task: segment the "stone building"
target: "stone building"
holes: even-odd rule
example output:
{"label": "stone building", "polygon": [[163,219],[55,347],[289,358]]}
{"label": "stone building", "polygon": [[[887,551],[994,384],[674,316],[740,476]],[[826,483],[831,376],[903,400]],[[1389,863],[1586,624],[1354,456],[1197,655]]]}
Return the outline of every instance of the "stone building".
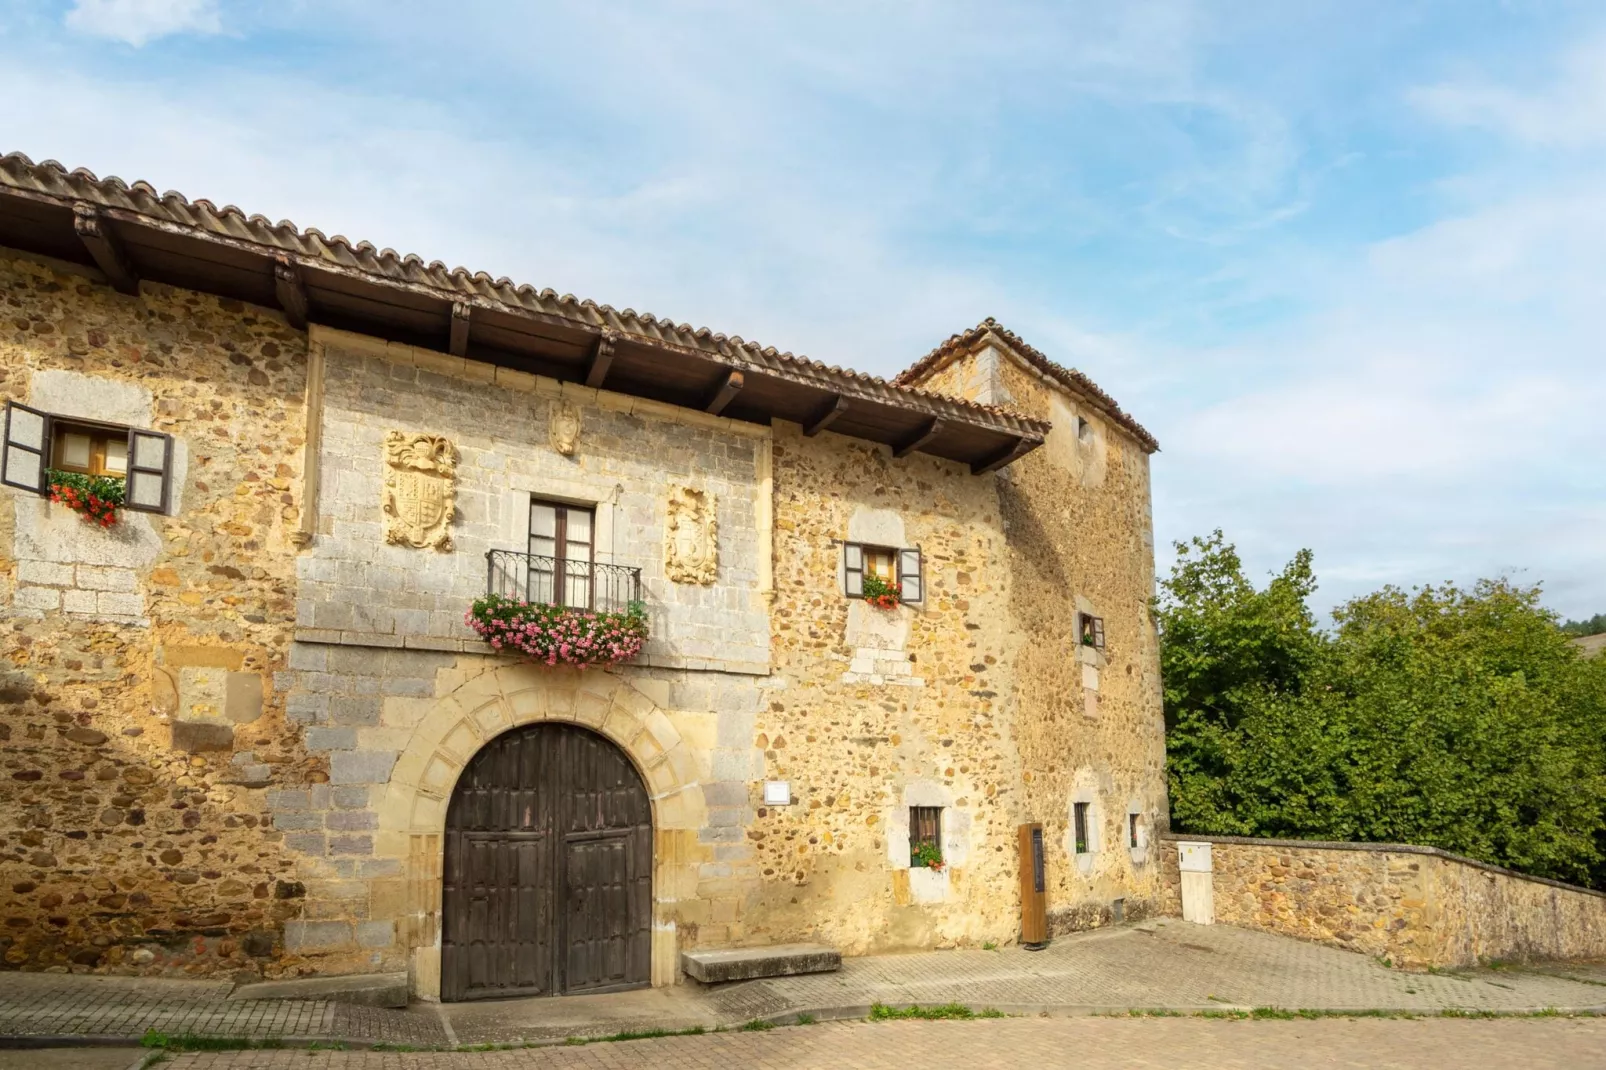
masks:
{"label": "stone building", "polygon": [[[0,391],[8,405],[0,500],[0,725],[7,790],[0,799],[1,956],[8,967],[293,974],[406,970],[423,998],[588,991],[677,980],[679,950],[816,941],[855,953],[1010,942],[1020,932],[1019,824],[1042,822],[1050,928],[1062,932],[1158,910],[1164,896],[1152,842],[1166,821],[1148,472],[1155,441],[1102,391],[990,320],[949,340],[891,383],[656,318],[509,283],[13,155],[0,159]],[[582,668],[580,639],[552,663],[494,647],[466,621],[471,605],[492,593],[546,606],[545,629],[602,620],[647,631],[634,657]],[[126,502],[110,527],[86,521],[48,489],[100,478],[121,486]]]}

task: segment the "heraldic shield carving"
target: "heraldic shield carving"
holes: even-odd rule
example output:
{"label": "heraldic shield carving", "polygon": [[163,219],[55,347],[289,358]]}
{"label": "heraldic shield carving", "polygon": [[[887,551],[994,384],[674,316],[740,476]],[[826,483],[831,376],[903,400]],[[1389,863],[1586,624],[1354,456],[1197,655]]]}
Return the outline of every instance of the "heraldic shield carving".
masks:
{"label": "heraldic shield carving", "polygon": [[671,488],[668,500],[664,541],[665,573],[673,583],[709,585],[715,581],[717,569],[717,526],[714,494],[677,485]]}
{"label": "heraldic shield carving", "polygon": [[384,446],[387,469],[383,493],[383,508],[386,521],[386,543],[420,548],[429,547],[444,551],[452,549],[450,525],[455,513],[455,483],[456,451],[449,439],[434,435],[391,431],[386,434]]}

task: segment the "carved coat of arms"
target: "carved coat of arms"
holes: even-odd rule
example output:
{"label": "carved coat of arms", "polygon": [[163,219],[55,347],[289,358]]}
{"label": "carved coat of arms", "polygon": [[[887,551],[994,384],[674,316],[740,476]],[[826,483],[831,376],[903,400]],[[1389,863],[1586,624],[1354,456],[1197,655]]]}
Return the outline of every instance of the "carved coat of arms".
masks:
{"label": "carved coat of arms", "polygon": [[707,585],[715,581],[717,569],[717,525],[714,494],[685,487],[673,487],[669,494],[665,530],[665,574],[672,582]]}
{"label": "carved coat of arms", "polygon": [[549,441],[554,451],[564,456],[574,456],[579,440],[581,425],[581,416],[579,408],[570,400],[552,401],[549,410]]}
{"label": "carved coat of arms", "polygon": [[388,544],[451,550],[450,525],[455,513],[455,483],[456,451],[449,439],[434,435],[391,431],[386,434],[384,447],[387,469],[383,493],[383,509],[386,520],[385,537]]}

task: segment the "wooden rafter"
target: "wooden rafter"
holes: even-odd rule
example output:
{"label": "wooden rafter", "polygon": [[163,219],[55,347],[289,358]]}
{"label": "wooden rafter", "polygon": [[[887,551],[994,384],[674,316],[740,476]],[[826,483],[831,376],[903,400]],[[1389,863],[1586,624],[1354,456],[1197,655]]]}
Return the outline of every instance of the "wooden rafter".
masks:
{"label": "wooden rafter", "polygon": [[730,371],[724,378],[711,396],[705,407],[705,411],[712,415],[720,415],[744,386],[744,375],[738,371]]}
{"label": "wooden rafter", "polygon": [[309,303],[305,285],[298,268],[287,255],[279,255],[274,262],[276,299],[288,322],[298,330],[305,330],[309,321]]}
{"label": "wooden rafter", "polygon": [[971,464],[972,474],[981,475],[994,471],[1011,463],[1041,443],[1022,436],[1009,446],[983,461]]}
{"label": "wooden rafter", "polygon": [[599,336],[594,348],[588,372],[585,381],[586,386],[592,388],[602,388],[614,357],[614,351],[618,336],[613,331],[605,331]]}
{"label": "wooden rafter", "polygon": [[463,302],[454,302],[452,306],[448,352],[454,356],[462,357],[466,355],[469,338],[471,307]]}
{"label": "wooden rafter", "polygon": [[927,444],[940,434],[944,426],[944,421],[940,418],[932,418],[912,437],[906,440],[894,449],[893,456],[899,458],[904,457]]}
{"label": "wooden rafter", "polygon": [[96,264],[113,287],[120,292],[136,296],[139,291],[139,279],[131,264],[121,243],[103,215],[93,205],[77,204],[74,208],[74,225],[76,233]]}
{"label": "wooden rafter", "polygon": [[805,436],[812,437],[825,430],[846,412],[850,405],[846,398],[837,394],[803,427]]}

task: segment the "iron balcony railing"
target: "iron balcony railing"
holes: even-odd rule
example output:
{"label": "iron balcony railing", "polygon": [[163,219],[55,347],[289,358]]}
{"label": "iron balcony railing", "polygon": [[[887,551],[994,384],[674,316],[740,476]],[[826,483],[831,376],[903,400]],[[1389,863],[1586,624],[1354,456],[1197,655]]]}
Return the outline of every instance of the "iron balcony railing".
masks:
{"label": "iron balcony railing", "polygon": [[487,593],[529,602],[591,609],[602,612],[626,612],[631,602],[641,600],[641,572],[639,568],[542,556],[506,550],[489,550],[487,554]]}

